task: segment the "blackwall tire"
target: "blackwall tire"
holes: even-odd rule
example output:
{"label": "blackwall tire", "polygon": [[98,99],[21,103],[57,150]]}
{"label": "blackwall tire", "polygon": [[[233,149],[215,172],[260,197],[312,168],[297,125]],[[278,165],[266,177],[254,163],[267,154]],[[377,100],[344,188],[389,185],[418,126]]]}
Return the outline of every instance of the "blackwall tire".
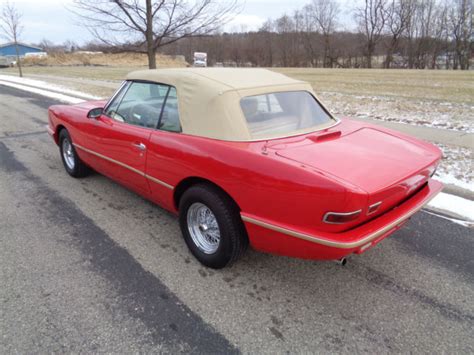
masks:
{"label": "blackwall tire", "polygon": [[65,169],[70,176],[77,178],[83,177],[87,176],[90,172],[90,170],[86,164],[82,162],[75,149],[71,138],[69,132],[65,129],[61,129],[59,136],[59,145],[61,158]]}
{"label": "blackwall tire", "polygon": [[204,265],[211,268],[218,269],[231,265],[244,253],[248,246],[248,238],[237,207],[230,197],[216,187],[209,184],[198,184],[187,189],[181,197],[179,205],[179,220],[182,233],[186,243],[193,255]]}

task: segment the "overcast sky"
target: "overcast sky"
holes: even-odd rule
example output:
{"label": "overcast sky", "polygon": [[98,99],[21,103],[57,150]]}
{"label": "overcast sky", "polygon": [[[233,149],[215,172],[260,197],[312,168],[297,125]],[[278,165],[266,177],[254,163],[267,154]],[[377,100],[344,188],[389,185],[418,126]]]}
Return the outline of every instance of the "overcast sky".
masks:
{"label": "overcast sky", "polygon": [[[56,43],[61,43],[69,39],[73,40],[80,44],[89,41],[92,37],[87,30],[76,24],[77,20],[74,15],[69,12],[67,8],[72,2],[72,0],[10,0],[23,15],[23,22],[24,28],[21,40],[27,43],[38,43],[44,38]],[[225,29],[239,30],[242,28],[249,30],[256,30],[268,18],[276,18],[285,13],[291,14],[294,10],[301,8],[312,0],[246,0],[243,4],[243,9]],[[342,19],[345,23],[346,27],[352,27],[350,16],[345,9],[348,5],[352,5],[355,0],[340,0]],[[0,0],[1,5],[7,0]],[[0,43],[4,41],[4,39],[0,39]]]}

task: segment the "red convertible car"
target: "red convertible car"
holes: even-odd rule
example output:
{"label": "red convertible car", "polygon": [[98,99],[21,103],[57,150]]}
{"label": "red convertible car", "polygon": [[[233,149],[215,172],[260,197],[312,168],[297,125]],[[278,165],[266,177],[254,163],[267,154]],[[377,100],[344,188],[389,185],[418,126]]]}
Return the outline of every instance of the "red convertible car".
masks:
{"label": "red convertible car", "polygon": [[180,226],[186,243],[196,258],[207,267],[221,268],[236,260],[249,245],[260,251],[301,258],[342,260],[348,254],[364,252],[398,229],[442,189],[442,184],[431,179],[441,158],[440,150],[432,145],[387,129],[351,120],[334,118],[317,98],[309,84],[263,69],[192,68],[186,69],[145,70],[131,73],[110,100],[87,102],[70,106],[58,105],[50,107],[48,131],[58,145],[65,169],[73,177],[84,177],[91,168],[115,180],[161,206],[179,215]]}

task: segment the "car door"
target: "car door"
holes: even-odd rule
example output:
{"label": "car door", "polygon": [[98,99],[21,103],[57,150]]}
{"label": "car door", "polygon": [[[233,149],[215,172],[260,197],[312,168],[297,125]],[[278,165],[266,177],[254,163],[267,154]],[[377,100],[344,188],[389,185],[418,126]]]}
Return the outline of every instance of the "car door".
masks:
{"label": "car door", "polygon": [[[76,148],[81,150],[81,153],[86,154],[85,158],[83,158],[91,167],[97,171],[108,175],[103,169],[109,165],[105,163],[104,159],[99,155],[99,151],[103,152],[103,148],[101,145],[101,140],[108,131],[104,125],[104,124],[108,124],[106,115],[102,115],[101,117],[89,117],[81,122],[77,130],[79,134],[74,135],[74,139]],[[117,107],[127,90],[131,82],[125,81],[116,92],[105,106],[105,108],[109,107]],[[92,105],[89,109],[95,108]],[[105,109],[101,110],[105,113]]]}
{"label": "car door", "polygon": [[105,109],[103,114],[96,121],[96,132],[95,151],[102,157],[101,169],[104,174],[132,189],[147,196],[150,192],[148,183],[145,174],[145,170],[147,155],[147,150],[151,134],[157,126],[162,109],[162,105],[168,90],[168,86],[147,82],[130,82],[125,89],[124,93],[116,97]]}
{"label": "car door", "polygon": [[149,145],[146,167],[146,172],[149,181],[151,192],[151,199],[155,202],[168,209],[173,211],[173,184],[181,174],[182,168],[179,162],[184,150],[180,136],[182,129],[179,114],[177,92],[175,88],[170,86],[169,90],[164,103],[158,127],[151,135]]}

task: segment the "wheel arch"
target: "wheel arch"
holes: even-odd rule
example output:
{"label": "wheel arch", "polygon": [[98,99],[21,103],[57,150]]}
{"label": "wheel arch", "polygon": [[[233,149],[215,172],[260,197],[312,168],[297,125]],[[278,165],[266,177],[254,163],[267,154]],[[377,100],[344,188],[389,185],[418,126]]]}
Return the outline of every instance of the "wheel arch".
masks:
{"label": "wheel arch", "polygon": [[59,139],[60,133],[63,129],[67,130],[65,126],[61,124],[58,124],[56,127],[53,138],[57,145],[59,145]]}
{"label": "wheel arch", "polygon": [[210,185],[219,190],[229,198],[232,202],[239,213],[241,210],[241,208],[232,196],[220,186],[214,182],[208,179],[196,176],[192,176],[184,179],[179,182],[174,189],[173,198],[173,203],[177,212],[179,209],[179,202],[181,197],[186,190],[193,186],[197,184],[205,184]]}

